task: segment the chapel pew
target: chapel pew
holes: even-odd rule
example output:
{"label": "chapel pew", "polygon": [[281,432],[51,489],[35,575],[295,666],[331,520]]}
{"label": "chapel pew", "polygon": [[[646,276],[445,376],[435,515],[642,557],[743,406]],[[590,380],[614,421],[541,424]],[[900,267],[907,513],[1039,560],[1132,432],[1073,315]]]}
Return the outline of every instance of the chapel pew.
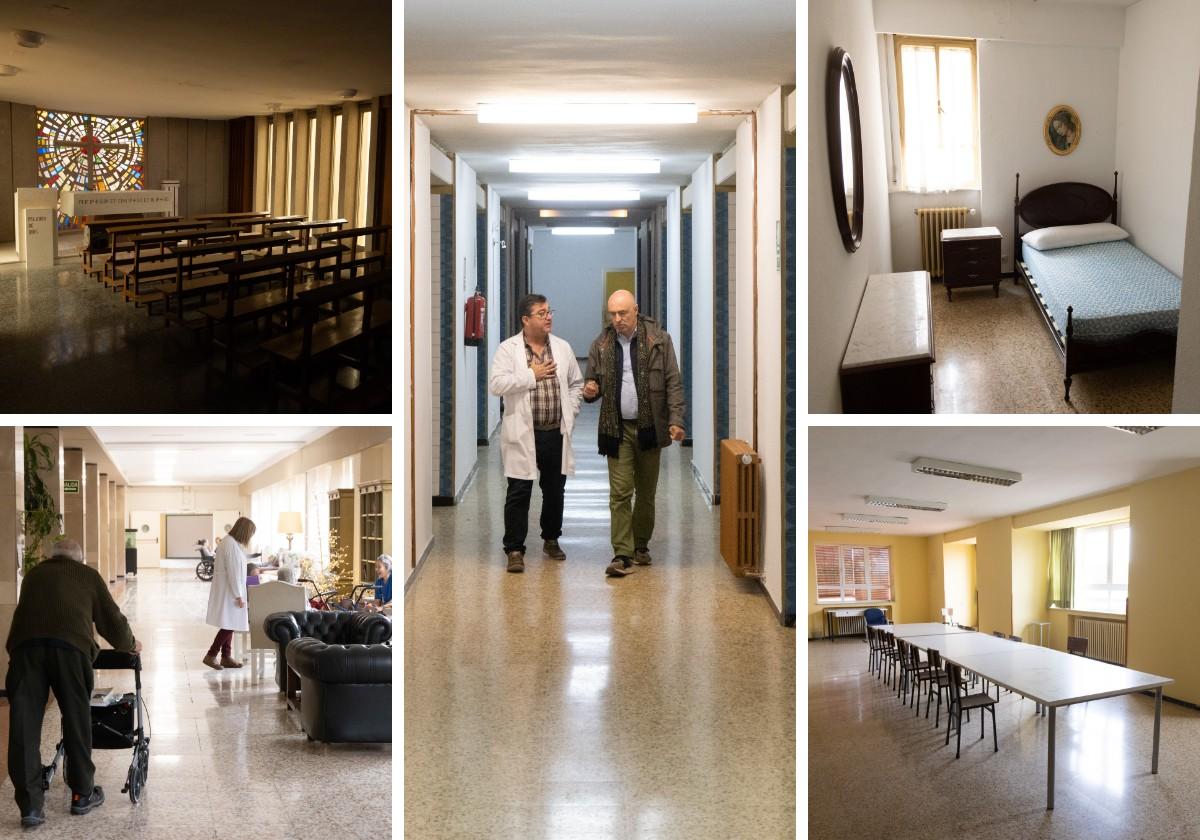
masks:
{"label": "chapel pew", "polygon": [[[176,247],[171,249],[176,259],[175,282],[164,283],[161,292],[167,323],[177,321],[186,326],[188,322],[185,317],[185,298],[199,295],[202,307],[209,293],[219,293],[226,281],[223,275],[214,272],[230,263],[240,262],[245,258],[264,254],[268,256],[277,248],[281,249],[293,239],[285,235],[271,236],[243,236],[235,240]],[[202,272],[202,276],[194,276]]]}
{"label": "chapel pew", "polygon": [[101,272],[110,249],[109,230],[115,227],[146,222],[171,222],[180,220],[179,216],[161,216],[152,218],[139,213],[97,217],[85,223],[83,227],[84,244],[80,252],[84,272],[92,276]]}
{"label": "chapel pew", "polygon": [[119,290],[115,271],[121,267],[131,265],[133,261],[133,250],[131,238],[138,235],[156,233],[164,233],[180,230],[194,229],[205,225],[194,220],[184,220],[177,219],[170,221],[162,221],[156,220],[109,227],[109,254],[104,264],[101,279],[104,283],[115,291]]}
{"label": "chapel pew", "polygon": [[[134,256],[132,264],[125,268],[114,268],[115,278],[125,300],[132,302],[138,307],[161,297],[153,287],[173,277],[176,270],[176,255],[167,252],[167,246],[185,243],[190,245],[221,241],[236,240],[241,234],[243,229],[235,227],[194,227],[165,233],[150,233],[133,235],[130,239],[134,247]],[[158,254],[144,253],[144,249],[150,249],[158,245]],[[208,261],[217,262],[219,255]]]}
{"label": "chapel pew", "polygon": [[278,222],[267,225],[267,232],[291,233],[298,236],[298,244],[300,248],[307,249],[312,245],[320,247],[319,243],[309,241],[313,234],[330,227],[335,231],[340,230],[348,221],[343,218],[303,221],[283,223]]}
{"label": "chapel pew", "polygon": [[[391,279],[391,270],[382,270],[324,285],[296,296],[300,311],[300,326],[263,343],[262,348],[272,360],[272,407],[277,407],[280,396],[289,391],[306,412],[321,395],[314,393],[314,386],[325,386],[325,400],[331,409],[345,410],[346,406],[338,401],[339,396],[350,393],[338,390],[340,368],[348,366],[357,372],[357,398],[372,401],[372,394],[387,390],[390,383],[390,352],[374,353],[374,339],[390,333],[391,309],[387,297]],[[361,305],[347,308],[360,299]]]}
{"label": "chapel pew", "polygon": [[[343,229],[333,232],[319,234],[315,237],[318,245],[341,243],[348,245],[347,256],[339,259],[336,265],[337,276],[354,277],[361,268],[364,274],[374,270],[382,270],[389,267],[390,253],[390,225],[378,225],[355,228]],[[366,248],[359,251],[356,242],[359,237],[367,237]]]}

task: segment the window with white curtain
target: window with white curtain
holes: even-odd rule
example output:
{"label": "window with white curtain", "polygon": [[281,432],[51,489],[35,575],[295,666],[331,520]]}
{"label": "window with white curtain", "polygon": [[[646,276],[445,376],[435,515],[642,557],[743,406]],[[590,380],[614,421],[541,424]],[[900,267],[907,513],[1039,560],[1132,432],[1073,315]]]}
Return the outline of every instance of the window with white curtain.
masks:
{"label": "window with white curtain", "polygon": [[935,39],[896,35],[894,39],[901,154],[898,184],[903,189],[915,192],[932,192],[980,188],[976,44],[974,40]]}
{"label": "window with white curtain", "polygon": [[[298,511],[302,515],[303,533],[294,535],[292,550],[312,557],[319,567],[324,568],[328,561],[328,495],[331,490],[355,487],[354,457],[346,457],[317,466],[303,473],[253,492],[251,496],[251,517],[257,526],[256,540],[262,551],[270,553],[287,547],[287,535],[277,531],[280,512]],[[353,551],[353,546],[347,546],[348,551]]]}

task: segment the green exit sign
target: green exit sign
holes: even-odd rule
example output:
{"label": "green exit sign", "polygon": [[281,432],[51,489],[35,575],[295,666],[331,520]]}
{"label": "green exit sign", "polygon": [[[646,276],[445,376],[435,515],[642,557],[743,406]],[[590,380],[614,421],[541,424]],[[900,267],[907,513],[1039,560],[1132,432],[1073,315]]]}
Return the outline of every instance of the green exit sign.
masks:
{"label": "green exit sign", "polygon": [[64,494],[78,494],[80,491],[80,480],[64,480]]}

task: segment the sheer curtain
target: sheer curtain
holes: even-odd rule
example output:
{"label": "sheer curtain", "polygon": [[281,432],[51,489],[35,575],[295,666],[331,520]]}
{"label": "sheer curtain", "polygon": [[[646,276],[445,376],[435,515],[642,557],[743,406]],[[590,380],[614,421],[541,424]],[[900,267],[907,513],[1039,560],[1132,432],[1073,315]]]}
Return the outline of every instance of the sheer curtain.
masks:
{"label": "sheer curtain", "polygon": [[930,192],[979,188],[975,93],[974,54],[970,48],[939,45],[902,44],[899,51],[903,96],[903,186],[909,191]]}
{"label": "sheer curtain", "polygon": [[253,492],[251,496],[251,517],[258,527],[256,539],[260,548],[265,552],[270,553],[287,547],[287,535],[277,531],[279,513],[291,511],[301,512],[304,532],[294,536],[292,550],[312,557],[316,565],[323,569],[328,561],[329,491],[341,488],[355,488],[354,457],[347,457],[320,465],[300,474]]}

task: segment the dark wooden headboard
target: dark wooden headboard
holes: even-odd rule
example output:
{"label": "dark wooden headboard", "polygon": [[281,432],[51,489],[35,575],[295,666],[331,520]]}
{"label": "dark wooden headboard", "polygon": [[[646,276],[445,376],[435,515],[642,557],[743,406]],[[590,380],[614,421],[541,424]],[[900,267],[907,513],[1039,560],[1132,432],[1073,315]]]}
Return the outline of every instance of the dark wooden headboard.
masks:
{"label": "dark wooden headboard", "polygon": [[1020,174],[1016,174],[1016,189],[1014,195],[1014,261],[1020,258],[1020,221],[1024,220],[1032,229],[1056,226],[1110,221],[1117,224],[1117,182],[1118,172],[1114,172],[1114,185],[1111,195],[1104,189],[1094,185],[1078,182],[1061,182],[1045,185],[1032,190],[1022,198],[1019,189]]}

